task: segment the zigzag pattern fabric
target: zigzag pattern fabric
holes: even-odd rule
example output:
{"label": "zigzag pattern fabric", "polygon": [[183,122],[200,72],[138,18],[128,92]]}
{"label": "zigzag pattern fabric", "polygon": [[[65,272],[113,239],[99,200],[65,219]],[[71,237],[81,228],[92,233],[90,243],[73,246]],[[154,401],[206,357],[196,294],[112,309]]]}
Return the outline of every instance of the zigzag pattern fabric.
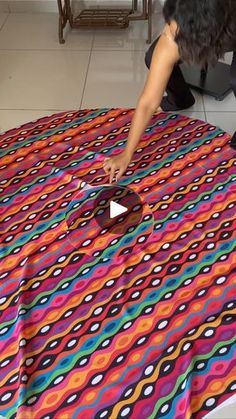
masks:
{"label": "zigzag pattern fabric", "polygon": [[[108,182],[102,166],[104,158],[124,149],[133,113],[133,109],[96,109],[54,114],[0,135],[0,203],[1,225],[0,308],[0,415],[8,419],[115,419],[119,418],[140,419],[150,418],[199,419],[236,392],[235,340],[236,224],[236,152],[229,147],[230,137],[221,130],[204,122],[175,114],[158,113],[153,116],[126,172],[119,184],[138,193],[149,209],[138,226],[134,225],[132,245],[127,244],[122,236],[116,238],[93,225],[93,217],[88,215],[87,240],[79,246],[80,229],[68,231],[67,219],[80,195],[89,200],[90,187],[98,187]],[[142,228],[151,213],[154,231],[148,236]],[[142,245],[137,252],[135,242]]]}

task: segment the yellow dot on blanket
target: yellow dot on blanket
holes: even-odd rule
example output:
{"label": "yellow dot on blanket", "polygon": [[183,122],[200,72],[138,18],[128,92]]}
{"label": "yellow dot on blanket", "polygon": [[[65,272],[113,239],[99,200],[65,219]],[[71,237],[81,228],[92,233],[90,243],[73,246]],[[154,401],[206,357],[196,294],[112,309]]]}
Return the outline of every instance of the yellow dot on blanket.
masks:
{"label": "yellow dot on blanket", "polygon": [[133,356],[132,354],[131,360],[134,362],[138,361],[141,357],[141,355],[139,354],[134,354]]}
{"label": "yellow dot on blanket", "polygon": [[222,387],[222,382],[220,381],[216,381],[218,382],[214,382],[210,387],[211,390],[213,391],[217,391],[221,389]]}
{"label": "yellow dot on blanket", "polygon": [[95,392],[91,392],[89,393],[88,393],[86,397],[86,401],[88,401],[88,402],[93,400],[94,398],[95,400],[96,394]]}
{"label": "yellow dot on blanket", "polygon": [[155,343],[159,343],[163,341],[163,335],[161,334],[157,336],[154,338],[154,341]]}
{"label": "yellow dot on blanket", "polygon": [[110,380],[111,382],[115,382],[119,379],[120,375],[120,374],[117,373],[113,375]]}
{"label": "yellow dot on blanket", "polygon": [[222,294],[222,290],[220,289],[215,289],[212,294],[215,296],[218,296]]}

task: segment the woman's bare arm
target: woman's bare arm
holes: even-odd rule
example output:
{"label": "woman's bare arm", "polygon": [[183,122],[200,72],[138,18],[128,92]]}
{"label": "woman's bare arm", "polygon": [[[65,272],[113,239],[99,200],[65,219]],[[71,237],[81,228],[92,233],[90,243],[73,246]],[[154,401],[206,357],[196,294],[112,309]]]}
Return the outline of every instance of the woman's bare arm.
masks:
{"label": "woman's bare arm", "polygon": [[121,177],[130,161],[144,131],[151,117],[160,105],[162,99],[170,76],[174,66],[179,59],[178,47],[176,43],[171,39],[172,35],[169,25],[166,25],[164,29],[165,34],[162,34],[154,50],[151,64],[148,76],[143,90],[139,98],[135,112],[132,121],[126,147],[123,153],[113,157],[105,159],[104,166],[105,173],[110,174],[110,183],[111,183],[117,170],[119,171],[116,177],[117,181]]}
{"label": "woman's bare arm", "polygon": [[150,69],[143,91],[138,101],[137,106],[132,121],[125,152],[131,157],[152,115],[160,105],[162,99],[169,79],[174,66],[179,59],[178,47],[176,43],[167,37],[169,30],[168,26],[164,31],[165,35],[161,36],[157,44],[153,53]]}

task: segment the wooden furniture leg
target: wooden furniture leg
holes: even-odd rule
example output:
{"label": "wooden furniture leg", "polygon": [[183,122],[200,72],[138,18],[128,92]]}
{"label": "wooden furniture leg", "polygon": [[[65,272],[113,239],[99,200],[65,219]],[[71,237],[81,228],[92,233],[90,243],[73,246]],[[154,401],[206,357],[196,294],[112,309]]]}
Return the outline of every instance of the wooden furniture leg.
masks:
{"label": "wooden furniture leg", "polygon": [[141,15],[130,15],[129,20],[148,20],[148,36],[147,43],[150,43],[152,39],[152,0],[142,0],[142,11]]}
{"label": "wooden furniture leg", "polygon": [[148,0],[147,9],[148,26],[148,36],[147,43],[151,43],[152,39],[152,0]]}
{"label": "wooden furniture leg", "polygon": [[63,34],[64,29],[68,20],[66,10],[66,6],[65,2],[63,3],[62,4],[62,0],[57,0],[59,13],[58,32],[59,40],[60,44],[64,44],[65,42],[65,40]]}
{"label": "wooden furniture leg", "polygon": [[71,28],[73,28],[74,20],[72,11],[71,6],[71,0],[63,0],[65,1],[66,11],[67,17]]}
{"label": "wooden furniture leg", "polygon": [[136,11],[138,10],[138,0],[132,0],[133,3],[132,8],[135,12]]}

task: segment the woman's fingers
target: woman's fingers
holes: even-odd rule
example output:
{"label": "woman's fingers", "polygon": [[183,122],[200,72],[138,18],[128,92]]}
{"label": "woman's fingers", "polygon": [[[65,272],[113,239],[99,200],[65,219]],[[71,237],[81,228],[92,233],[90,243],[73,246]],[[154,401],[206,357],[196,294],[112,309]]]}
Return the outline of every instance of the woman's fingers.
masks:
{"label": "woman's fingers", "polygon": [[109,175],[109,183],[112,183],[116,169],[116,164],[108,159],[107,159],[106,163],[105,161],[103,167],[106,174]]}
{"label": "woman's fingers", "polygon": [[107,176],[109,172],[109,171],[105,166],[104,169],[105,172]]}
{"label": "woman's fingers", "polygon": [[120,168],[116,176],[116,181],[118,181],[121,177],[123,174],[124,170],[121,168]]}
{"label": "woman's fingers", "polygon": [[111,162],[107,161],[103,163],[103,168],[106,174],[108,174],[111,167]]}
{"label": "woman's fingers", "polygon": [[113,161],[108,158],[104,161],[103,166],[103,168],[106,174],[109,175],[109,183],[112,183],[115,173],[116,169],[116,165],[114,161]]}
{"label": "woman's fingers", "polygon": [[[124,166],[120,161],[116,161],[116,159],[109,158],[105,158],[103,164],[103,168],[107,176],[108,174],[109,176],[109,183],[112,183],[115,176],[117,182],[120,179],[123,174],[125,170]],[[115,173],[118,172],[117,174]]]}
{"label": "woman's fingers", "polygon": [[112,165],[110,169],[109,183],[112,183],[115,173],[116,170],[115,165]]}

